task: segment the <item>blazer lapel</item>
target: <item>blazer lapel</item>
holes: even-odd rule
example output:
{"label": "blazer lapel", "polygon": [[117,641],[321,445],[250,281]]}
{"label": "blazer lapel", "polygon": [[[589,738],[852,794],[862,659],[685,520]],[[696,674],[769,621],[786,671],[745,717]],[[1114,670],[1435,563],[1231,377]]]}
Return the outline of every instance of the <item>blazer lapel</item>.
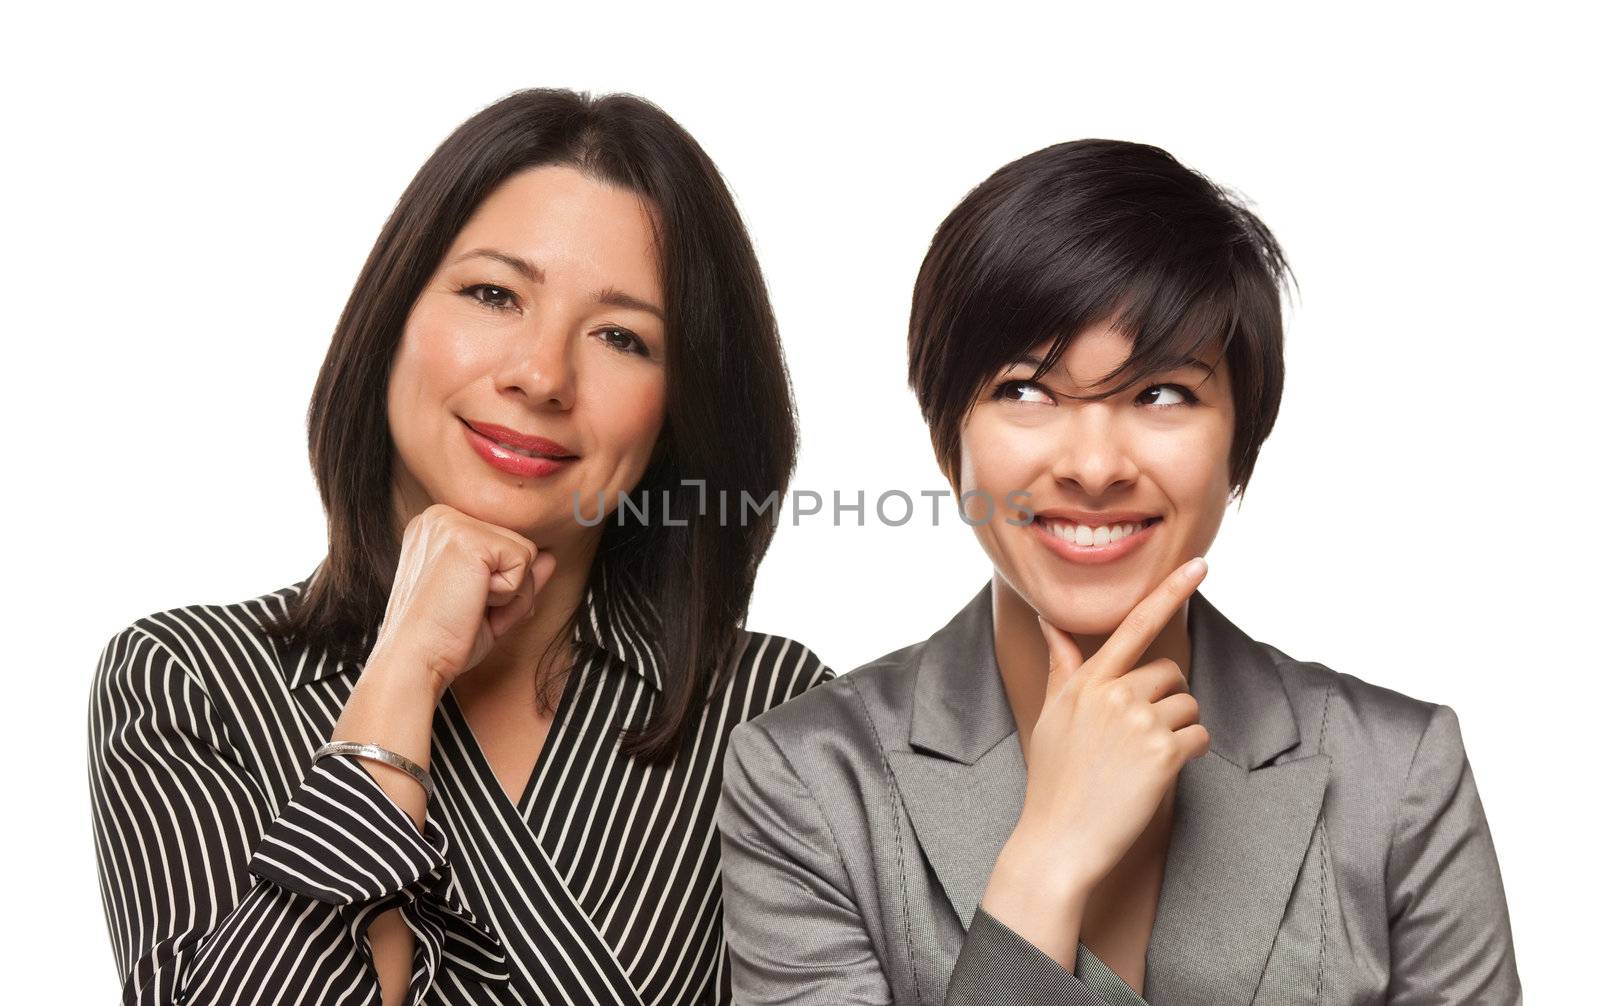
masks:
{"label": "blazer lapel", "polygon": [[1274,762],[1275,757],[1298,748],[1301,739],[1282,680],[1270,654],[1228,620],[1197,591],[1188,602],[1191,649],[1190,689],[1212,741],[1207,753],[1180,769],[1167,861],[1146,963],[1145,999],[1166,1003],[1247,1004],[1253,1001],[1319,815],[1332,758],[1315,750]]}
{"label": "blazer lapel", "polygon": [[[1144,1000],[1168,1003],[1246,1004],[1252,1002],[1318,817],[1332,759],[1318,752],[1268,763],[1301,743],[1292,708],[1271,655],[1229,621],[1197,591],[1188,602],[1191,649],[1190,687],[1212,740],[1209,751],[1180,770],[1166,864],[1146,964]],[[889,760],[919,842],[964,928],[969,927],[996,860],[1020,816],[1026,785],[1026,764],[994,654],[991,583],[986,583],[963,609],[924,643],[918,659],[907,750],[889,752]]]}
{"label": "blazer lapel", "polygon": [[890,764],[918,839],[964,928],[969,927],[995,862],[1020,816],[1026,784],[1026,769],[1013,716],[995,660],[990,586],[987,582],[964,608],[923,644],[916,672],[908,751],[889,751]]}

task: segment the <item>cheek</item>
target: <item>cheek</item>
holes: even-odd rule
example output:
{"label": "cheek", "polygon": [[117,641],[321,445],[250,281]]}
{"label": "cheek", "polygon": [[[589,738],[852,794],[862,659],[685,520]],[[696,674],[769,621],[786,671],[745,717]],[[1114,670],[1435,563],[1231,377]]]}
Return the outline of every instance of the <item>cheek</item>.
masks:
{"label": "cheek", "polygon": [[964,426],[959,441],[960,461],[956,491],[957,498],[980,541],[996,562],[1004,564],[1001,556],[1006,550],[1004,543],[1016,529],[1006,523],[1006,518],[1015,518],[1030,496],[1037,500],[1042,479],[1048,481],[1051,464],[1049,439],[1036,430],[995,421],[980,408]]}
{"label": "cheek", "polygon": [[1226,506],[1229,488],[1229,430],[1204,428],[1183,436],[1151,440],[1140,463],[1141,470],[1159,485],[1162,492],[1175,507],[1191,514],[1198,525],[1209,526],[1219,521]]}
{"label": "cheek", "polygon": [[1041,475],[1049,471],[1049,459],[1044,438],[1029,430],[1010,427],[993,421],[980,410],[964,425],[960,439],[959,492],[982,490],[998,501],[1003,501],[1011,491],[1030,489]]}
{"label": "cheek", "polygon": [[419,358],[414,345],[408,333],[397,349],[391,366],[387,389],[387,416],[392,435],[403,445],[411,428],[422,415],[421,404],[425,397],[427,368]]}
{"label": "cheek", "polygon": [[440,386],[453,386],[461,376],[483,371],[489,364],[482,339],[474,336],[467,327],[449,324],[443,317],[421,316],[408,329],[402,343],[402,351],[416,367],[422,370],[426,380]]}
{"label": "cheek", "polygon": [[598,403],[592,412],[597,418],[602,436],[619,467],[635,477],[643,472],[656,443],[665,414],[665,393],[664,380],[658,368],[625,381],[612,380],[607,383],[611,390],[604,402]]}
{"label": "cheek", "polygon": [[446,389],[456,388],[470,382],[471,374],[482,372],[487,365],[480,345],[443,319],[418,311],[408,322],[397,351],[391,374],[391,408],[399,406],[419,406],[443,398]]}

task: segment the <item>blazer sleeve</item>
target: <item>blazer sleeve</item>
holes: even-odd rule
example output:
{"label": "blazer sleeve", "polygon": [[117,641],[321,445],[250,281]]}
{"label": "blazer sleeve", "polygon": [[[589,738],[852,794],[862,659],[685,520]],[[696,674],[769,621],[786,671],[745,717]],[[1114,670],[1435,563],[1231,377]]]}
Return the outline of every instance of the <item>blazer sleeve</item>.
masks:
{"label": "blazer sleeve", "polygon": [[1464,746],[1456,713],[1447,705],[1437,705],[1433,711],[1416,748],[1403,791],[1386,861],[1386,887],[1389,918],[1391,973],[1388,1001],[1392,1004],[1451,1003],[1520,1003],[1522,998],[1505,895],[1491,835]]}
{"label": "blazer sleeve", "polygon": [[[818,801],[773,739],[758,723],[745,722],[731,731],[716,819],[721,835],[725,935],[734,1001],[742,1006],[783,1003],[795,1006],[876,1006],[893,1003],[890,986],[863,919],[831,827]],[[1078,976],[980,909],[963,944],[947,994],[946,1006],[1125,1006],[1128,1000],[1101,997]]]}
{"label": "blazer sleeve", "polygon": [[322,1003],[337,988],[344,1002],[377,1005],[382,999],[365,932],[373,919],[396,905],[418,938],[408,1002],[416,1002],[430,986],[445,954],[493,978],[504,971],[505,957],[497,938],[450,894],[444,835],[433,822],[422,832],[355,760],[333,757],[314,763],[278,813],[230,738],[224,718],[198,678],[165,645],[136,624],[119,632],[103,649],[91,692],[89,716],[89,774],[97,867],[124,1003],[151,1006],[179,1003]]}
{"label": "blazer sleeve", "polygon": [[811,793],[768,734],[757,724],[745,721],[730,732],[717,815],[721,846],[725,936],[734,1002],[742,1006],[775,1003],[824,1006],[885,1006],[894,1000],[863,920],[828,824]]}

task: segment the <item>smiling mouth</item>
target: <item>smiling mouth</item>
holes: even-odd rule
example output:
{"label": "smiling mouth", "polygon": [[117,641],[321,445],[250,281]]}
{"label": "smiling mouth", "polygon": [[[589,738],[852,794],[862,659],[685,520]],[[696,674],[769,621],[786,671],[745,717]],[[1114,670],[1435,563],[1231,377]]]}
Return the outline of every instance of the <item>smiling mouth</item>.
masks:
{"label": "smiling mouth", "polygon": [[528,458],[564,461],[575,459],[577,455],[563,452],[562,446],[542,437],[526,437],[528,441],[533,442],[538,446],[532,447],[509,443],[494,436],[494,432],[499,432],[502,428],[486,426],[481,427],[462,419],[461,421],[466,428],[482,440],[492,444],[506,452]]}
{"label": "smiling mouth", "polygon": [[1109,545],[1138,533],[1160,521],[1161,517],[1152,517],[1141,521],[1095,526],[1080,524],[1064,518],[1035,517],[1034,523],[1038,524],[1046,531],[1053,536],[1081,547],[1095,547]]}
{"label": "smiling mouth", "polygon": [[553,460],[565,460],[575,456],[566,455],[535,452],[531,450],[514,446],[498,441],[492,441],[499,447],[507,451],[529,458],[541,458]]}

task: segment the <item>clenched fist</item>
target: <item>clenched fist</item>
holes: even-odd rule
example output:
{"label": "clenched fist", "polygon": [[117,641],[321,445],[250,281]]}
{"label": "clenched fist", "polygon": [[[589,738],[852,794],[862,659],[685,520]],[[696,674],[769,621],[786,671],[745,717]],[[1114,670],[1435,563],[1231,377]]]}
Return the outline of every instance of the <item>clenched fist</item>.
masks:
{"label": "clenched fist", "polygon": [[481,661],[503,635],[533,611],[535,597],[553,573],[555,558],[518,533],[471,517],[446,504],[435,503],[408,521],[385,614],[373,647],[373,658],[391,658],[397,663],[425,669],[436,701],[455,679]]}

